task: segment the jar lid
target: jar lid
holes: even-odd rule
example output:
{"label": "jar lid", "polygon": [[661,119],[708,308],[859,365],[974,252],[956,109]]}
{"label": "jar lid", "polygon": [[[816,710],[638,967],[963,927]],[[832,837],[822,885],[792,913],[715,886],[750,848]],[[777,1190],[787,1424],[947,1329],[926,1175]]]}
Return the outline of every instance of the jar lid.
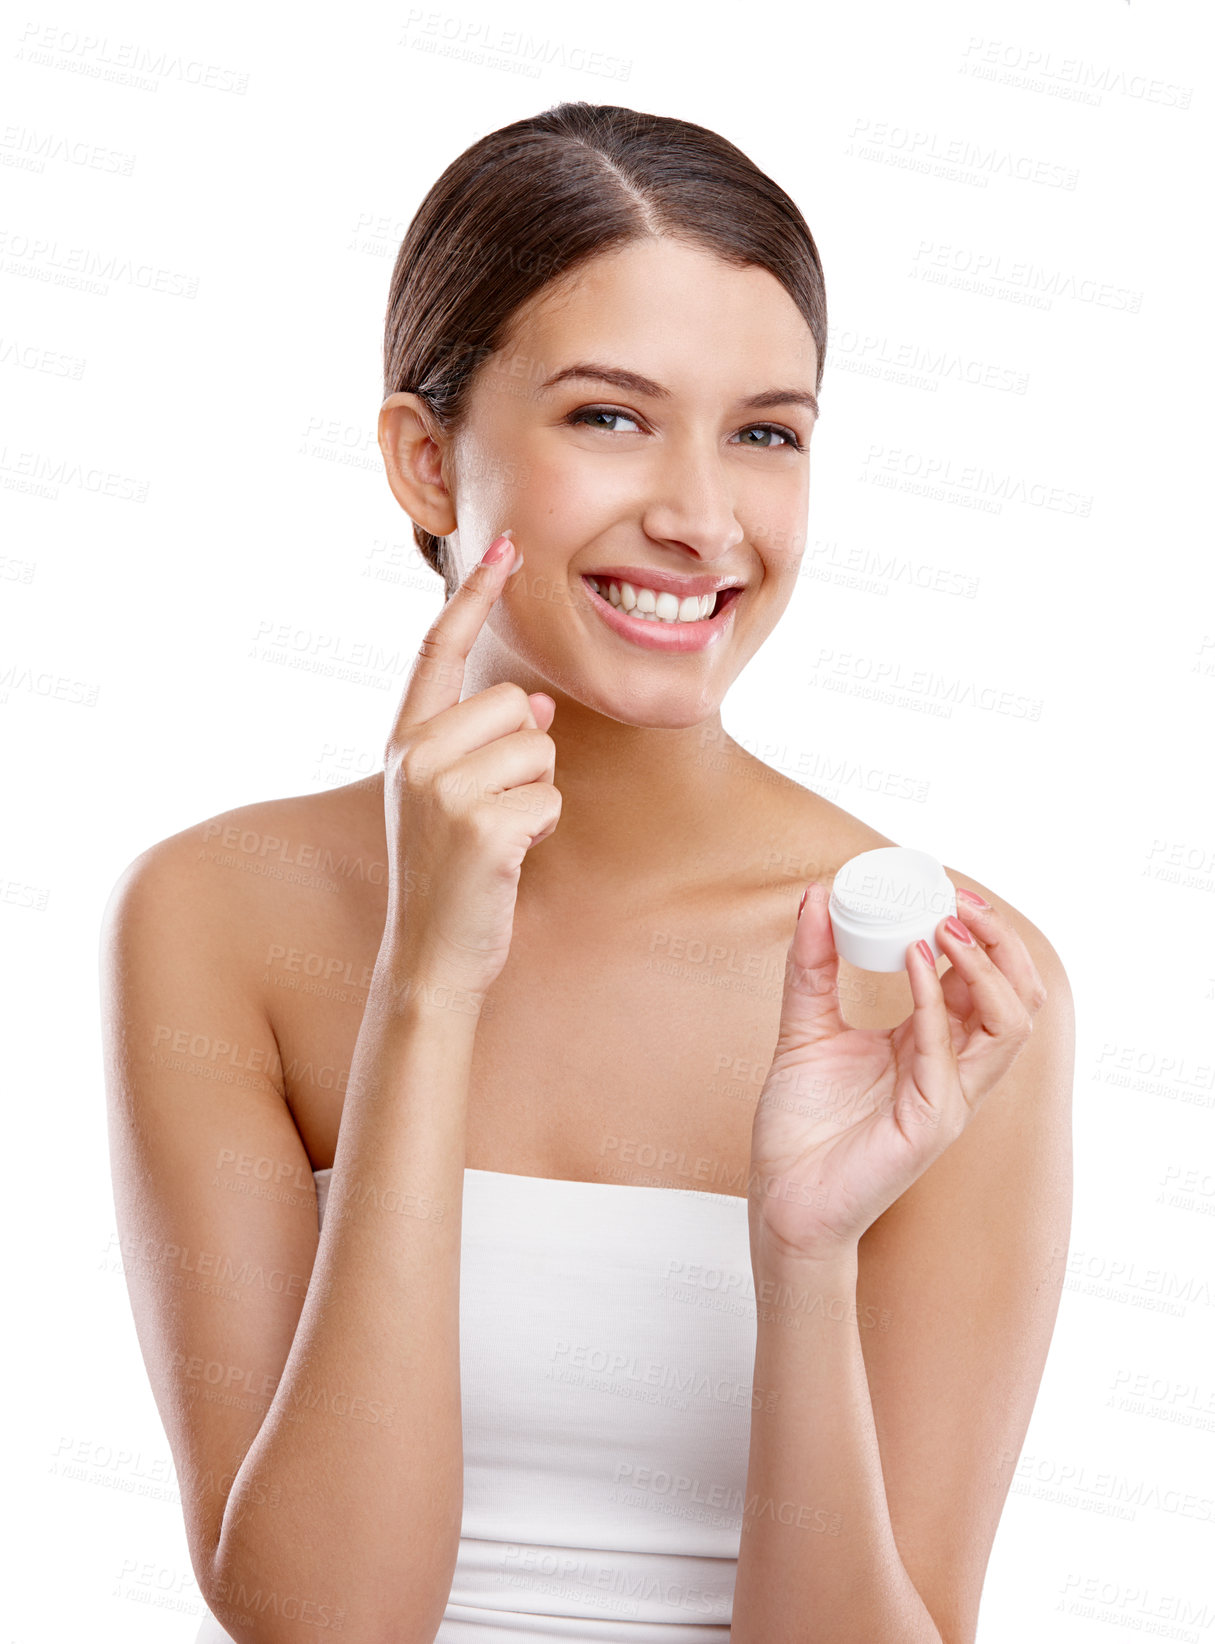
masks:
{"label": "jar lid", "polygon": [[889,928],[928,922],[932,925],[956,910],[954,888],[939,861],[928,853],[905,847],[882,847],[859,854],[844,864],[834,878],[831,896],[836,910],[856,925]]}

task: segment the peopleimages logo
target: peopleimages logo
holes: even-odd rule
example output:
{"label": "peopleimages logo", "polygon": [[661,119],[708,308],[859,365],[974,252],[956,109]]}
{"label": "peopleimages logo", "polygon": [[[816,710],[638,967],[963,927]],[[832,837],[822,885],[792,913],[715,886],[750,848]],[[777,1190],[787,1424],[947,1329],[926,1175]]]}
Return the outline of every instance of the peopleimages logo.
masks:
{"label": "peopleimages logo", "polygon": [[1025,89],[1037,90],[1069,100],[1099,105],[1105,92],[1181,110],[1189,109],[1194,88],[1140,73],[1129,74],[1076,57],[1068,57],[1046,50],[972,36],[965,49],[959,72]]}
{"label": "peopleimages logo", "polygon": [[105,294],[109,283],[123,283],[131,287],[169,296],[180,296],[192,300],[198,295],[199,277],[80,245],[62,246],[55,240],[0,227],[0,256],[6,260],[5,273]]}
{"label": "peopleimages logo", "polygon": [[871,443],[863,462],[860,478],[879,485],[888,479],[894,486],[900,478],[927,482],[941,497],[950,491],[971,494],[975,499],[998,505],[1004,502],[1015,502],[1085,518],[1091,514],[1093,497],[1005,472],[990,470],[979,464],[955,464],[949,456]]}
{"label": "peopleimages logo", "polygon": [[592,47],[497,26],[482,19],[414,7],[409,11],[399,44],[459,60],[470,61],[536,78],[542,67],[557,66],[566,72],[578,72],[612,80],[629,80],[633,60],[619,58]]}
{"label": "peopleimages logo", "polygon": [[1100,278],[1041,266],[1032,262],[944,242],[921,240],[914,254],[909,276],[934,284],[973,291],[1049,311],[1055,298],[1064,298],[1086,304],[1137,314],[1141,306],[1144,291],[1124,287]]}
{"label": "peopleimages logo", "polygon": [[1013,151],[986,141],[858,116],[843,153],[860,158],[886,160],[897,157],[897,163],[915,170],[932,171],[939,175],[985,188],[991,176],[1074,191],[1079,180],[1079,171],[1054,161]]}
{"label": "peopleimages logo", "polygon": [[1023,395],[1028,387],[1028,374],[1006,367],[965,357],[946,348],[909,341],[896,341],[885,336],[848,328],[836,328],[829,343],[827,359],[828,368],[852,370],[901,384],[936,391],[942,381],[952,380],[960,383]]}
{"label": "peopleimages logo", "polygon": [[146,76],[145,89],[156,90],[164,80],[172,79],[200,88],[245,95],[249,76],[215,64],[209,64],[127,40],[112,40],[108,35],[30,22],[25,25],[14,55],[20,60],[83,74],[89,77],[131,84]]}

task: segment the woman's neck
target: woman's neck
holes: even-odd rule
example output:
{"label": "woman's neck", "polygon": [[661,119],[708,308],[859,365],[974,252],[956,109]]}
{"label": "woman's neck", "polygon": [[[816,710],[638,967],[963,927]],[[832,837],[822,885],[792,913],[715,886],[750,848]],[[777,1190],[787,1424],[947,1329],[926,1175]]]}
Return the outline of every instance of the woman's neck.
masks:
{"label": "woman's neck", "polygon": [[539,675],[484,629],[466,662],[462,700],[509,678],[528,693],[545,692],[558,703],[549,733],[557,747],[554,780],[562,796],[561,817],[554,832],[526,857],[523,873],[529,895],[567,894],[579,885],[636,895],[653,886],[654,893],[715,869],[714,857],[726,864],[734,841],[745,830],[744,793],[755,786],[752,775],[756,763],[722,728],[719,707],[695,723],[665,727],[628,723],[594,710]]}
{"label": "woman's neck", "polygon": [[550,733],[556,745],[555,782],[562,795],[562,813],[555,832],[529,856],[526,871],[531,891],[566,887],[580,879],[604,889],[616,885],[633,893],[685,882],[700,873],[740,827],[739,804],[747,756],[724,731],[717,713],[702,723],[689,727],[657,728],[620,723],[569,699],[560,700]]}

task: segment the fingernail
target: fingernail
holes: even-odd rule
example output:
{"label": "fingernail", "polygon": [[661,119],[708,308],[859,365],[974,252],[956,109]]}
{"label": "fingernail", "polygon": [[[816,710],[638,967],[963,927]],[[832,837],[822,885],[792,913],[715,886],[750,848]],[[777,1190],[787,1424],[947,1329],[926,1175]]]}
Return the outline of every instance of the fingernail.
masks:
{"label": "fingernail", "polygon": [[916,944],[916,948],[921,958],[929,965],[935,969],[935,958],[927,941],[923,939],[919,939]]}
{"label": "fingernail", "polygon": [[991,906],[987,901],[976,893],[968,889],[961,887],[956,887],[956,895],[977,906],[985,909]]}
{"label": "fingernail", "polygon": [[808,895],[808,887],[804,892],[800,901],[797,913],[797,918],[799,921]]}
{"label": "fingernail", "polygon": [[481,564],[493,564],[499,562],[505,555],[508,548],[513,546],[508,536],[503,534],[493,540],[482,557]]}
{"label": "fingernail", "polygon": [[953,916],[949,916],[944,922],[945,928],[952,935],[970,945],[974,945],[974,938],[964,924]]}

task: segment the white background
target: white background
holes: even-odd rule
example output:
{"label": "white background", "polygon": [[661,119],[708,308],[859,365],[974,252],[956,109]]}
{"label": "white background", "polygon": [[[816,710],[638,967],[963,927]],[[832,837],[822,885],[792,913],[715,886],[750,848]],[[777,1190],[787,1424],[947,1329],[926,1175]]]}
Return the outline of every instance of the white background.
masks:
{"label": "white background", "polygon": [[[1205,8],[1134,3],[662,7],[343,5],[313,27],[305,13],[222,4],[183,12],[95,2],[11,13],[0,37],[0,479],[3,516],[0,711],[7,778],[0,894],[7,1030],[10,1501],[19,1505],[5,1639],[192,1640],[200,1613],[161,1431],[128,1311],[111,1201],[98,1025],[96,937],[107,894],[124,865],[147,844],[233,806],[346,781],[374,768],[413,650],[442,598],[384,481],[375,438],[387,278],[408,219],[441,169],[477,135],[569,97],[676,115],[717,128],[782,183],[805,212],[825,263],[831,327],[802,578],[783,621],[726,700],[726,727],[749,748],[885,832],[993,886],[1047,932],[1069,971],[1078,1009],[1075,1214],[1067,1284],[1046,1377],[988,1571],[980,1644],[1127,1637],[1209,1638],[1215,1399],[1212,1159],[1215,839],[1209,760],[1215,665],[1209,501],[1211,55]],[[362,683],[324,671],[339,659],[363,658]]]}

